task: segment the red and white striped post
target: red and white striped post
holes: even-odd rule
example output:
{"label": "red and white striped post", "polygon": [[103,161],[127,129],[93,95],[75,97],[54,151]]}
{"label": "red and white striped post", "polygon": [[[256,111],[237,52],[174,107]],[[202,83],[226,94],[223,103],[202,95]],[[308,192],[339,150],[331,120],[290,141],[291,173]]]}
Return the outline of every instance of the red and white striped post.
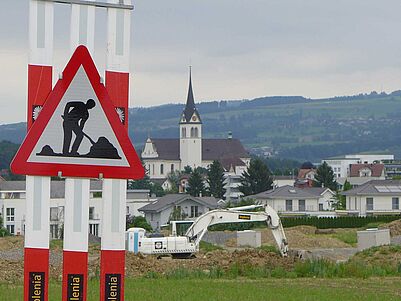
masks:
{"label": "red and white striped post", "polygon": [[[26,203],[24,257],[24,300],[48,300],[49,262],[49,229],[50,177],[26,176]],[[27,119],[27,128],[29,130],[40,111],[46,99],[52,88],[53,31],[53,23],[54,7],[53,3],[47,3],[42,1],[30,0],[29,5],[29,52],[28,75],[28,96]]]}
{"label": "red and white striped post", "polygon": [[[127,180],[111,179],[104,179],[103,186],[103,204],[101,256],[100,300],[124,300],[125,249],[126,196]],[[107,23],[107,41],[106,88],[124,126],[128,130],[129,76],[130,34],[130,26],[131,12],[127,10],[112,8],[108,8]],[[123,0],[124,4],[131,5],[131,0]],[[119,3],[119,0],[108,0],[108,3]]]}
{"label": "red and white striped post", "polygon": [[[62,301],[77,300],[83,301],[87,300],[88,266],[88,238],[89,216],[90,179],[67,178],[66,181],[64,228],[63,263],[63,276]],[[70,46],[71,55],[79,45],[85,45],[93,55],[94,45],[95,7],[91,6],[75,4],[71,4]]]}
{"label": "red and white striped post", "polygon": [[90,179],[79,179],[67,178],[65,183],[66,187],[65,192],[65,211],[64,234],[63,257],[63,276],[62,299],[64,301],[74,300],[85,301],[87,297],[87,282],[88,260],[88,230],[89,216],[88,212],[89,204],[89,193]]}

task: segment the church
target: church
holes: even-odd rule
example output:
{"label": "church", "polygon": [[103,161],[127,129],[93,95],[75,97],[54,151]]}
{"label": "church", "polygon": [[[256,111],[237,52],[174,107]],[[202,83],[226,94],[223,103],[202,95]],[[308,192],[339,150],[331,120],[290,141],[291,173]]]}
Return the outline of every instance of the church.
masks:
{"label": "church", "polygon": [[246,170],[250,162],[250,157],[240,141],[237,139],[233,139],[230,132],[226,139],[207,139],[203,138],[202,123],[201,117],[195,105],[192,83],[191,73],[190,71],[188,93],[186,105],[179,119],[179,138],[148,138],[141,154],[142,159],[148,172],[149,177],[153,180],[161,180],[166,179],[169,173],[175,171],[183,171],[186,166],[193,168],[199,167],[208,168],[214,160],[218,160],[222,165],[226,173],[239,176]]}

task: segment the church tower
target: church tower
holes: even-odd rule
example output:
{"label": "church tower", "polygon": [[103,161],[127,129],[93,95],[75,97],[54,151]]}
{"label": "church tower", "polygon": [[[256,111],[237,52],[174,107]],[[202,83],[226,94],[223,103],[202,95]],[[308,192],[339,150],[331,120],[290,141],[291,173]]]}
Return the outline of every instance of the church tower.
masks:
{"label": "church tower", "polygon": [[195,105],[192,87],[191,70],[190,67],[189,87],[187,99],[186,106],[183,112],[179,123],[180,133],[180,148],[181,170],[183,170],[185,166],[189,166],[193,168],[202,166],[202,122],[199,114],[195,106]]}

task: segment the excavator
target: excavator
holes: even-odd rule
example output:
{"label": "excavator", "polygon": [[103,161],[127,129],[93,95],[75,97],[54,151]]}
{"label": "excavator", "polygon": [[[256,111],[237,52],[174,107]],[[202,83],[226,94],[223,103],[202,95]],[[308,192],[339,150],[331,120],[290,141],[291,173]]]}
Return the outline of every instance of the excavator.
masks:
{"label": "excavator", "polygon": [[[136,253],[162,255],[170,254],[174,258],[189,258],[199,251],[199,243],[207,232],[209,227],[217,224],[251,222],[258,222],[265,221],[271,230],[281,255],[285,258],[288,254],[288,245],[281,221],[276,211],[268,205],[252,205],[225,209],[217,209],[206,212],[197,218],[188,229],[184,236],[177,236],[176,226],[177,222],[171,222],[172,228],[172,236],[164,237],[147,237],[145,229],[139,228],[131,228],[126,231],[126,250]],[[263,206],[264,211],[246,211]]]}

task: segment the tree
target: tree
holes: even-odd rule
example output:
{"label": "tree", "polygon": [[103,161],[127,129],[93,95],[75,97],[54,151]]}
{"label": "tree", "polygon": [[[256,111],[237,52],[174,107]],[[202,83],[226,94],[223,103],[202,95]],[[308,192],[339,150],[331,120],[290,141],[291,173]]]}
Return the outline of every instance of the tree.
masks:
{"label": "tree", "polygon": [[187,174],[192,174],[193,170],[190,166],[189,167],[188,165],[184,167],[184,173]]}
{"label": "tree", "polygon": [[316,172],[314,183],[313,183],[315,187],[324,187],[329,188],[334,191],[338,190],[337,189],[337,184],[334,178],[334,173],[332,169],[327,163],[328,162],[323,162],[318,168]]}
{"label": "tree", "polygon": [[215,160],[210,166],[207,172],[207,177],[208,177],[207,181],[209,186],[208,191],[209,189],[210,194],[216,198],[221,199],[223,198],[225,192],[224,185],[224,172],[223,168],[220,163],[220,162]]}
{"label": "tree", "polygon": [[161,185],[160,184],[151,182],[149,176],[145,175],[143,179],[137,180],[132,180],[128,181],[128,189],[149,189],[151,194],[155,194],[158,198],[166,194],[165,193]]}
{"label": "tree", "polygon": [[180,171],[173,171],[168,174],[167,178],[171,185],[171,193],[178,193],[179,191],[180,178],[182,174]]}
{"label": "tree", "polygon": [[131,216],[131,215],[127,217],[126,222],[126,228],[128,229],[134,227],[138,228],[142,228],[149,232],[150,232],[154,231],[145,218],[146,217],[138,216]]}
{"label": "tree", "polygon": [[205,186],[203,181],[203,177],[199,169],[197,167],[191,174],[190,179],[189,177],[188,184],[187,193],[188,193],[192,196],[198,197],[198,196],[206,194],[205,193]]}
{"label": "tree", "polygon": [[251,159],[250,165],[247,171],[244,172],[240,178],[241,184],[239,187],[240,192],[242,192],[245,196],[259,193],[268,190],[272,189],[273,180],[272,179],[271,173],[266,164],[262,160],[258,158],[253,158],[255,159]]}
{"label": "tree", "polygon": [[[335,209],[342,210],[346,209],[346,196],[342,195],[340,191],[337,191],[335,197],[337,201],[336,202],[334,205]],[[352,185],[346,180],[344,183],[343,187],[343,191],[346,191],[352,189]]]}

